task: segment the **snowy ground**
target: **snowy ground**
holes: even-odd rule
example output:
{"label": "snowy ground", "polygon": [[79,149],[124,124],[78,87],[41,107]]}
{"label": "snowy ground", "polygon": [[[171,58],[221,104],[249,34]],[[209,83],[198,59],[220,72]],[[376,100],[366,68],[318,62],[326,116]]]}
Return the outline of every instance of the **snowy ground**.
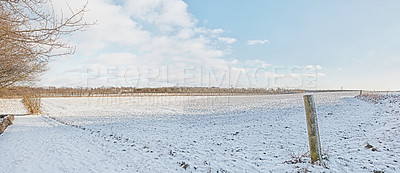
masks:
{"label": "snowy ground", "polygon": [[[328,168],[309,164],[307,158],[301,158],[305,163],[288,164],[308,151],[308,143],[302,94],[263,96],[178,96],[62,98],[48,98],[42,100],[45,114],[38,116],[18,116],[10,127],[0,137],[0,153],[8,159],[2,159],[0,169],[3,172],[173,172],[294,172],[307,170],[333,172],[371,172],[375,171],[396,172],[400,171],[400,131],[399,97],[383,98],[376,102],[367,101],[354,98],[358,93],[314,93],[317,108],[322,146]],[[3,106],[0,112],[5,113],[21,113],[21,104],[14,100],[0,100]],[[367,143],[373,147],[366,148]]]}

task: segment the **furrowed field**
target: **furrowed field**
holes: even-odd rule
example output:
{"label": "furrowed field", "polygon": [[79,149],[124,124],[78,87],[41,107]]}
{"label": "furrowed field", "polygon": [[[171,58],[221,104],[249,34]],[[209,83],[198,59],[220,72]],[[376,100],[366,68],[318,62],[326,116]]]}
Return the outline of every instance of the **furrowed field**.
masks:
{"label": "furrowed field", "polygon": [[[306,122],[302,94],[243,96],[158,96],[42,98],[43,115],[16,116],[15,121],[0,138],[0,151],[4,157],[0,169],[5,172],[20,172],[32,170],[58,170],[62,172],[218,172],[295,172],[300,171],[355,172],[371,172],[375,171],[396,172],[400,171],[400,130],[399,99],[397,95],[373,99],[367,98],[356,98],[358,92],[343,92],[341,93],[313,93],[316,103],[324,162],[327,168],[310,164]],[[0,99],[1,113],[25,114],[24,108],[18,99]]]}

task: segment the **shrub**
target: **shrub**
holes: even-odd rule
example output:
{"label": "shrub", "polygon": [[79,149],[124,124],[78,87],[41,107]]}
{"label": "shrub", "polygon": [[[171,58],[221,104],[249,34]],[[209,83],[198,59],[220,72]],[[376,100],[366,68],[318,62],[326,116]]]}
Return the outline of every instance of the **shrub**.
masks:
{"label": "shrub", "polygon": [[36,94],[32,94],[34,95],[24,95],[22,101],[25,107],[30,114],[40,114],[43,112],[40,110],[41,106],[41,99],[40,95]]}

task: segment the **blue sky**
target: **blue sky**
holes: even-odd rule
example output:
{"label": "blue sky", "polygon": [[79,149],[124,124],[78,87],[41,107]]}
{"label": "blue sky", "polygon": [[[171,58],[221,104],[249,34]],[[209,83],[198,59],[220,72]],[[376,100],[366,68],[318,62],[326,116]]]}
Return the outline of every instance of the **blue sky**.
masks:
{"label": "blue sky", "polygon": [[[77,46],[77,54],[60,58],[50,64],[50,70],[44,75],[39,85],[50,86],[131,86],[137,87],[182,86],[258,87],[267,88],[283,87],[287,88],[326,89],[366,89],[389,90],[400,89],[400,83],[398,79],[400,60],[400,21],[399,1],[272,1],[184,0],[138,0],[126,1],[90,0],[88,8],[87,20],[98,20],[97,24],[86,31],[75,34],[69,39]],[[63,6],[63,2],[57,2],[59,6]],[[80,1],[74,0],[78,7]]]}

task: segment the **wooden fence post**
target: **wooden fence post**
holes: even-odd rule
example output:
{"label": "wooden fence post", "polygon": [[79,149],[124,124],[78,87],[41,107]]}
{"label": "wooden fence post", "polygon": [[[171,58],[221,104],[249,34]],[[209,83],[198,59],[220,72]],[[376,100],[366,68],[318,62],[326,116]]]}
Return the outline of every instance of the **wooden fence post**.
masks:
{"label": "wooden fence post", "polygon": [[303,97],[304,99],[306,115],[308,134],[310,151],[311,161],[313,163],[317,161],[322,161],[321,158],[321,146],[319,134],[318,124],[316,111],[315,106],[314,99],[312,95],[304,95]]}

